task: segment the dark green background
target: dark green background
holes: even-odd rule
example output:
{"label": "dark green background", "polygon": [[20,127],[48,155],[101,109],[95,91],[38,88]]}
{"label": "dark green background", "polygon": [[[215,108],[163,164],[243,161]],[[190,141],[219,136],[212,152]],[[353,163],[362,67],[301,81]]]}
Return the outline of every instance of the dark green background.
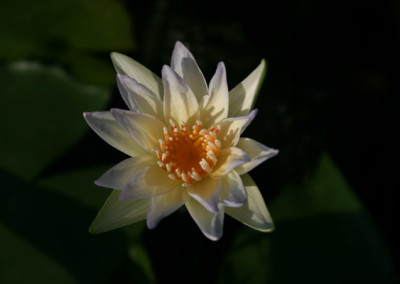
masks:
{"label": "dark green background", "polygon": [[[245,2],[189,1],[39,0],[7,0],[0,3],[0,283],[339,283],[398,283],[399,241],[396,192],[398,188],[398,168],[397,162],[399,121],[400,5],[397,1],[326,1],[322,0]],[[100,235],[91,235],[86,230],[110,191],[93,185],[93,181],[107,169],[125,157],[90,131],[82,116],[83,111],[107,110],[112,107],[126,108],[117,92],[114,69],[108,55],[112,51],[124,52],[159,74],[163,64],[169,64],[174,44],[179,39],[192,51],[205,75],[210,80],[219,61],[225,61],[230,89],[244,79],[265,58],[268,64],[267,73],[257,101],[258,115],[244,134],[281,151],[278,155],[250,172],[259,186],[276,225],[275,233],[266,234],[254,231],[228,217],[225,218],[224,236],[217,243],[206,239],[185,211],[181,210],[162,221],[156,229],[150,231],[141,223]]]}

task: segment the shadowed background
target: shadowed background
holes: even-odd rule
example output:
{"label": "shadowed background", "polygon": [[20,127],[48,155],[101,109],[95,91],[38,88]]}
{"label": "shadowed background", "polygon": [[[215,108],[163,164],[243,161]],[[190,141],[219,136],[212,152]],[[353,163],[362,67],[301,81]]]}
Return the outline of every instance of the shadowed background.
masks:
{"label": "shadowed background", "polygon": [[[37,1],[16,0],[0,2],[0,262],[0,283],[229,283],[387,283],[398,282],[399,250],[395,193],[398,188],[396,154],[399,141],[394,135],[399,129],[399,91],[400,5],[395,1],[266,1],[262,8],[258,2],[217,4],[213,1],[190,2],[182,1],[43,0]],[[185,210],[180,210],[162,221],[156,229],[149,231],[143,222],[104,234],[92,235],[86,231],[110,191],[93,185],[93,181],[106,170],[126,157],[102,141],[85,123],[81,112],[109,109],[113,107],[126,108],[117,91],[115,73],[109,55],[112,50],[127,54],[159,75],[163,64],[168,64],[176,40],[182,41],[193,53],[207,80],[211,79],[219,61],[225,62],[230,90],[242,80],[265,58],[267,62],[267,73],[255,106],[260,112],[244,134],[280,151],[279,155],[259,166],[250,173],[258,185],[276,224],[275,232],[266,234],[251,230],[227,216],[221,241],[212,242],[205,238]]]}

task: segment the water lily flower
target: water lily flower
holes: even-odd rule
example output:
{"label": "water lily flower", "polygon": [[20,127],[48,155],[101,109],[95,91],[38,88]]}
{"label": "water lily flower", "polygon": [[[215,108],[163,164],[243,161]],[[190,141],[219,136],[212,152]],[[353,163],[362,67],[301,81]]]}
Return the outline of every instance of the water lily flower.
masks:
{"label": "water lily flower", "polygon": [[90,112],[84,113],[84,117],[91,128],[102,138],[111,145],[129,156],[102,175],[95,183],[99,186],[114,189],[110,195],[90,227],[89,231],[96,234],[147,219],[147,225],[151,230],[165,217],[184,206],[205,236],[212,240],[217,240],[222,236],[224,213],[257,230],[264,231],[273,231],[274,225],[258,187],[247,173],[265,160],[276,155],[278,151],[249,138],[240,136],[256,115],[256,111],[252,107],[265,70],[264,59],[251,74],[232,90],[228,91],[225,66],[222,62],[218,64],[216,71],[208,85],[192,54],[182,43],[177,42],[172,55],[171,66],[163,66],[161,79],[141,64],[122,54],[114,52],[111,56],[116,71],[119,90],[129,110],[115,109],[108,111]]}

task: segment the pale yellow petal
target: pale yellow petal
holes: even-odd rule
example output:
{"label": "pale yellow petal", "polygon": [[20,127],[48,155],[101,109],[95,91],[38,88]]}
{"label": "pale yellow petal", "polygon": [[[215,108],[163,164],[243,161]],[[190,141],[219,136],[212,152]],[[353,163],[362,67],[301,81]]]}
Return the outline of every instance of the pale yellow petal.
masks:
{"label": "pale yellow petal", "polygon": [[116,121],[109,111],[101,111],[99,112],[85,112],[84,117],[90,127],[104,140],[112,146],[124,153],[130,156],[136,156],[145,153],[142,147],[138,144],[135,141],[124,128],[120,125]]}
{"label": "pale yellow petal", "polygon": [[219,131],[217,136],[221,143],[222,148],[226,148],[230,147],[235,146],[239,140],[242,133],[251,122],[254,118],[256,114],[256,110],[253,110],[251,113],[245,116],[232,118],[228,118],[224,120],[219,123],[220,127],[220,131]]}
{"label": "pale yellow petal", "polygon": [[236,171],[241,175],[248,172],[266,160],[278,154],[278,150],[273,149],[266,146],[252,139],[248,138],[240,138],[239,143],[238,141],[237,147],[241,149],[246,152],[251,159],[250,161],[236,168]]}
{"label": "pale yellow petal", "polygon": [[150,115],[141,113],[136,113],[129,111],[118,109],[112,109],[111,112],[116,120],[131,136],[141,147],[149,152],[158,147],[159,147],[159,139],[164,138],[163,127],[165,127],[165,124],[156,118]]}
{"label": "pale yellow petal", "polygon": [[193,125],[200,118],[199,113],[199,106],[196,97],[188,86],[179,75],[168,66],[164,66],[162,70],[162,74],[164,87],[164,109],[165,121],[169,121],[171,118],[176,124],[180,125],[183,121],[189,125]]}
{"label": "pale yellow petal", "polygon": [[107,231],[141,221],[146,219],[147,212],[150,206],[150,199],[126,200],[123,201],[119,199],[120,191],[114,189],[106,201],[102,208],[91,225],[89,229],[90,233],[99,233]]}
{"label": "pale yellow petal", "polygon": [[131,111],[136,112],[142,113],[146,113],[155,117],[161,120],[164,120],[163,108],[163,104],[161,100],[149,89],[128,76],[119,74],[117,76],[117,81],[120,93],[125,102],[128,106]]}
{"label": "pale yellow petal", "polygon": [[179,41],[175,45],[171,60],[171,68],[183,79],[193,92],[197,99],[197,102],[201,100],[202,96],[208,95],[208,89],[207,84],[203,75],[200,69],[197,64],[195,59],[191,52]]}
{"label": "pale yellow petal", "polygon": [[224,176],[230,172],[237,167],[251,160],[246,153],[242,150],[236,147],[232,147],[221,150],[218,156],[218,161],[213,170],[210,176],[213,178],[220,178]]}
{"label": "pale yellow petal", "polygon": [[137,170],[131,175],[120,197],[122,199],[127,199],[148,198],[159,195],[164,194],[172,190],[181,185],[181,183],[175,180],[169,178],[166,171],[162,169],[155,163],[154,164]]}
{"label": "pale yellow petal", "polygon": [[210,95],[204,96],[202,102],[200,109],[201,115],[201,119],[203,123],[205,128],[207,129],[217,124],[224,119],[228,118],[229,98],[228,89],[226,75],[225,65],[221,62],[219,63],[215,74],[212,79],[210,83],[209,89]]}
{"label": "pale yellow petal", "polygon": [[254,182],[249,175],[246,174],[241,176],[244,185],[246,189],[247,199],[246,203],[241,207],[235,208],[225,207],[225,212],[229,215],[248,226],[252,228],[257,230],[266,232],[274,230],[274,224],[260,192],[257,186]]}
{"label": "pale yellow petal", "polygon": [[191,186],[187,187],[187,192],[195,199],[200,203],[208,210],[211,212],[218,212],[218,203],[220,198],[221,190],[221,181],[212,179],[208,177],[204,177],[201,181],[196,182]]}
{"label": "pale yellow petal", "polygon": [[158,96],[158,98],[162,100],[163,92],[163,88],[161,80],[158,76],[144,66],[138,62],[127,56],[116,52],[112,52],[111,57],[112,61],[117,72],[120,74],[126,75],[134,79],[139,83],[145,86]]}
{"label": "pale yellow petal", "polygon": [[238,173],[234,170],[228,174],[221,179],[222,183],[220,201],[223,205],[231,207],[239,207],[243,205],[246,201],[246,191],[243,184],[242,180]]}
{"label": "pale yellow petal", "polygon": [[149,229],[155,228],[160,221],[164,218],[171,214],[181,207],[189,197],[189,196],[186,192],[182,187],[183,186],[179,186],[171,191],[167,193],[157,196],[153,197],[151,203],[150,208],[148,212],[147,219],[147,225]]}
{"label": "pale yellow petal", "polygon": [[99,178],[95,182],[96,185],[108,188],[119,190],[123,190],[125,187],[129,179],[135,171],[139,169],[148,166],[151,162],[155,163],[155,159],[154,155],[151,155],[147,153],[145,154],[126,159],[116,165],[110,169]]}
{"label": "pale yellow petal", "polygon": [[209,211],[202,206],[199,202],[192,198],[190,198],[185,204],[188,211],[205,236],[211,240],[215,241],[222,237],[223,231],[224,208],[221,206],[219,206],[219,211],[215,213]]}
{"label": "pale yellow petal", "polygon": [[266,64],[265,60],[262,60],[259,66],[245,79],[241,83],[231,90],[229,94],[230,98],[229,113],[229,117],[243,116],[248,114],[251,110],[253,106],[258,92],[265,74]]}

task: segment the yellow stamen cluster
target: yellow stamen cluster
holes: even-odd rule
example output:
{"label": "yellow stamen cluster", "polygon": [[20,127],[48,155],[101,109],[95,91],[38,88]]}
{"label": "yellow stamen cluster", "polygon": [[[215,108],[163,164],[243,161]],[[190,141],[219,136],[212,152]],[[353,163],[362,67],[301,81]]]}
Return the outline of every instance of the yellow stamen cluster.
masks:
{"label": "yellow stamen cluster", "polygon": [[203,125],[201,121],[197,121],[190,132],[187,124],[182,121],[180,130],[171,119],[171,132],[164,126],[164,140],[160,139],[160,150],[154,150],[157,154],[159,166],[168,172],[171,179],[183,181],[182,186],[190,186],[195,182],[210,174],[216,164],[219,151],[221,147],[221,143],[217,138],[217,134],[220,129],[219,125],[215,126],[209,130],[203,129]]}

